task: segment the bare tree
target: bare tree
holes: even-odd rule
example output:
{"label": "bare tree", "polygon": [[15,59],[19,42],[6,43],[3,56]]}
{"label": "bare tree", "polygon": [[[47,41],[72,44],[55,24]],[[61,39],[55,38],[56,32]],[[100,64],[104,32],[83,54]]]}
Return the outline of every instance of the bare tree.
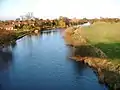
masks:
{"label": "bare tree", "polygon": [[23,15],[22,15],[19,17],[23,20],[30,20],[34,18],[33,13],[34,12],[28,12],[27,14]]}
{"label": "bare tree", "polygon": [[33,12],[28,12],[25,16],[27,20],[29,20],[33,18]]}
{"label": "bare tree", "polygon": [[24,20],[24,16],[20,16],[21,19]]}

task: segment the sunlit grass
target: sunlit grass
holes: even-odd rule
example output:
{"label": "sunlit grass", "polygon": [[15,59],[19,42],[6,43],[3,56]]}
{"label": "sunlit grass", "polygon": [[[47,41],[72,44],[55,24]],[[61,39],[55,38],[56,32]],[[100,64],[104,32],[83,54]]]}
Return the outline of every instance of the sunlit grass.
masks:
{"label": "sunlit grass", "polygon": [[120,23],[110,23],[101,22],[97,23],[90,25],[92,26],[82,27],[82,34],[81,32],[82,36],[83,36],[89,41],[87,42],[91,44],[94,45],[99,48],[107,55],[109,59],[114,61],[116,62],[120,62]]}

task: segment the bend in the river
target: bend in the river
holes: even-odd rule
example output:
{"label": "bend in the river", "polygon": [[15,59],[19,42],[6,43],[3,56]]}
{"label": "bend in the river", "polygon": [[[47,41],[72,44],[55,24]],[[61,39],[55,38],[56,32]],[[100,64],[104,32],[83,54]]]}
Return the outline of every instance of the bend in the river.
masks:
{"label": "bend in the river", "polygon": [[71,60],[69,58],[72,54],[72,47],[66,46],[65,42],[62,36],[64,30],[60,29],[56,30],[44,31],[40,33],[42,34],[32,35],[26,36],[16,41],[16,44],[14,45],[9,46],[0,50],[0,90],[108,90],[105,86],[98,83],[97,77],[90,68],[82,63]]}

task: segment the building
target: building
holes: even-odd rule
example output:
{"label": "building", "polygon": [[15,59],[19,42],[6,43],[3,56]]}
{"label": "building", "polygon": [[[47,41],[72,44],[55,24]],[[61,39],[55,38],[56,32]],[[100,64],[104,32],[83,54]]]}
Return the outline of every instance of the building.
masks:
{"label": "building", "polygon": [[0,25],[0,29],[3,29],[3,25]]}
{"label": "building", "polygon": [[13,25],[5,25],[4,28],[6,30],[14,30]]}

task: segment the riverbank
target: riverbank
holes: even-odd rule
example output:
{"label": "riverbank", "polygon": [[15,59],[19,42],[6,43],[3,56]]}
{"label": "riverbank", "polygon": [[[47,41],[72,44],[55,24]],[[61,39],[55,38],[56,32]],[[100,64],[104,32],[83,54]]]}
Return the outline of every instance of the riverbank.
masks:
{"label": "riverbank", "polygon": [[[109,50],[106,50],[107,46],[102,49],[101,49],[103,45],[99,46],[101,45],[99,43],[104,43],[108,41],[113,40],[111,42],[115,41],[113,42],[120,40],[117,38],[113,38],[120,34],[117,29],[119,24],[117,23],[113,24],[101,23],[96,23],[98,24],[89,25],[91,26],[76,28],[78,27],[71,27],[67,29],[66,28],[65,35],[65,40],[68,45],[74,46],[74,56],[69,58],[79,61],[81,61],[87,64],[91,67],[92,67],[95,72],[97,72],[98,78],[100,82],[108,85],[110,89],[111,90],[119,90],[120,88],[120,69],[119,58],[116,59],[118,59],[117,62],[112,59],[109,54],[111,54],[112,57],[115,57],[114,51],[115,52],[117,49],[117,52],[119,51],[119,48],[115,49],[112,53],[112,50],[117,47],[112,46],[111,49],[109,45]],[[119,56],[118,53],[116,54],[117,56]],[[107,39],[105,38],[106,35]],[[108,40],[109,37],[110,40]],[[118,48],[118,43],[117,46]],[[107,34],[108,32],[108,36]],[[103,35],[104,33],[104,37]],[[110,28],[112,29],[109,29]]]}
{"label": "riverbank", "polygon": [[[21,29],[16,31],[12,31],[0,30],[1,33],[0,38],[0,46],[4,46],[6,44],[14,43],[15,41],[29,34],[34,33],[38,33],[45,30],[57,29],[61,29],[61,27],[56,28],[54,27],[50,28],[43,28],[39,30],[38,29],[34,30],[35,29],[31,30],[23,30]],[[62,27],[62,29],[63,29],[63,28]],[[9,37],[6,37],[7,36]]]}
{"label": "riverbank", "polygon": [[30,31],[3,31],[0,36],[0,46],[4,46],[6,44],[14,43],[16,40],[21,38],[30,33]]}

